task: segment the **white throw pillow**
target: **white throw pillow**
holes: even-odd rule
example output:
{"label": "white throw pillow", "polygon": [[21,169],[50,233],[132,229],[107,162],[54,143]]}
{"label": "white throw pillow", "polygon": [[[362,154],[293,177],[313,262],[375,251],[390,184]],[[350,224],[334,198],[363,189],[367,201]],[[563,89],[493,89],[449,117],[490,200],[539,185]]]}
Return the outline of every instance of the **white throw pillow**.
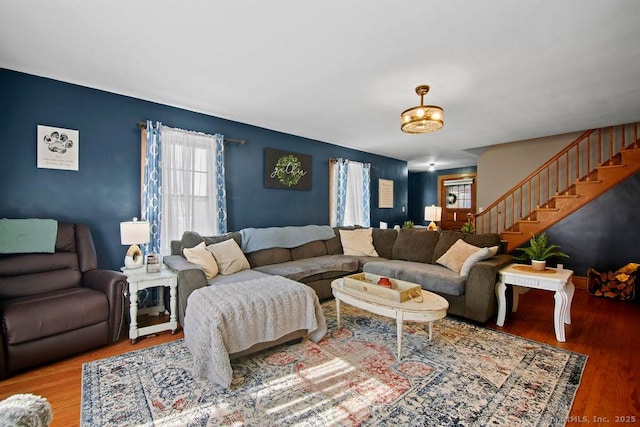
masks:
{"label": "white throw pillow", "polygon": [[220,274],[227,275],[235,273],[250,268],[250,265],[243,252],[234,239],[230,239],[206,246],[206,249],[212,253],[218,265]]}
{"label": "white throw pillow", "polygon": [[207,279],[211,279],[217,275],[219,271],[219,269],[215,259],[211,252],[209,252],[205,246],[204,242],[203,242],[192,248],[184,248],[183,252],[188,261],[203,268]]}
{"label": "white throw pillow", "polygon": [[497,253],[499,246],[494,246],[492,247],[485,247],[480,250],[467,258],[464,262],[460,270],[460,276],[467,276],[474,264],[485,259],[489,258],[493,256]]}
{"label": "white throw pillow", "polygon": [[361,256],[370,256],[377,257],[379,256],[373,245],[372,230],[370,227],[365,229],[345,230],[339,230],[340,234],[340,237],[344,255]]}
{"label": "white throw pillow", "polygon": [[482,249],[476,246],[468,244],[461,239],[458,239],[436,262],[455,272],[459,273],[466,259]]}

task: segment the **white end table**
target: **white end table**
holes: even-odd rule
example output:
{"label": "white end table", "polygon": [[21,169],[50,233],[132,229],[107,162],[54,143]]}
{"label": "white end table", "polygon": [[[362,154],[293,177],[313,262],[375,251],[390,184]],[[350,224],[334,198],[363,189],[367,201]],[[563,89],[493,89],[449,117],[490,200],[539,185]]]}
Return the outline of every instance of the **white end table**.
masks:
{"label": "white end table", "polygon": [[498,301],[498,307],[497,326],[504,326],[506,314],[506,284],[514,285],[513,294],[513,312],[517,312],[519,295],[526,292],[528,288],[555,291],[554,324],[556,339],[561,342],[565,342],[565,324],[571,324],[570,312],[574,289],[572,281],[573,271],[566,269],[558,269],[548,268],[542,272],[533,271],[529,266],[518,264],[511,264],[499,270],[499,279],[495,288]]}
{"label": "white end table", "polygon": [[[123,273],[127,276],[130,304],[130,319],[129,337],[132,344],[136,343],[138,337],[170,329],[172,334],[177,333],[177,274],[164,265],[160,272],[147,273],[144,267],[136,269],[122,269]],[[137,321],[138,309],[137,305],[138,297],[138,291],[154,287],[170,287],[170,320],[166,322],[149,326],[138,328]]]}

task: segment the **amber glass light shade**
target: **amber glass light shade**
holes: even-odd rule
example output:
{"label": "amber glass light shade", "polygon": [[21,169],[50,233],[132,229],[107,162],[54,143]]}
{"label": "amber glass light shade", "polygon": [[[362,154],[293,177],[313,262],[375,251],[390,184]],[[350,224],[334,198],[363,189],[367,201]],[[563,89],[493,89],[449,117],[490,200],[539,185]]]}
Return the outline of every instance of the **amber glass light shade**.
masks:
{"label": "amber glass light shade", "polygon": [[429,91],[430,87],[426,85],[416,87],[416,92],[420,97],[420,105],[405,110],[401,115],[401,130],[406,133],[417,134],[432,132],[436,131],[442,128],[444,124],[444,111],[441,107],[433,105],[424,105],[424,97]]}

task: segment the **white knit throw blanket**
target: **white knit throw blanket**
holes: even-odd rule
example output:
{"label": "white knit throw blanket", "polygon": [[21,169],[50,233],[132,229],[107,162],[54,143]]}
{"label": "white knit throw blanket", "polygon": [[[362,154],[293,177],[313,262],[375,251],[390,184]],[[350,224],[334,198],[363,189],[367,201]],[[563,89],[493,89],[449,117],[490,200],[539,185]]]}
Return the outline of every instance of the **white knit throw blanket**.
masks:
{"label": "white knit throw blanket", "polygon": [[210,286],[196,290],[189,297],[183,326],[186,345],[193,357],[193,369],[196,376],[228,388],[232,380],[232,370],[228,354],[245,350],[258,343],[272,341],[297,330],[306,329],[311,339],[317,343],[326,333],[326,322],[316,294],[311,287],[280,276],[271,276],[242,282]]}

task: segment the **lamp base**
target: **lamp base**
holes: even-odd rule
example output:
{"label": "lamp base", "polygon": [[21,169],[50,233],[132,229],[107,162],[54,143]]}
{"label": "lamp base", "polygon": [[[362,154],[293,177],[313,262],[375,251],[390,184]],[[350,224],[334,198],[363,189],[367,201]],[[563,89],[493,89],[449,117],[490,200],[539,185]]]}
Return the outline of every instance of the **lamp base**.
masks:
{"label": "lamp base", "polygon": [[144,258],[143,258],[141,249],[135,244],[131,245],[126,254],[124,260],[125,268],[130,269],[134,269],[141,268],[143,265]]}
{"label": "lamp base", "polygon": [[434,221],[431,221],[429,225],[427,227],[428,230],[434,231],[438,231],[438,228]]}

